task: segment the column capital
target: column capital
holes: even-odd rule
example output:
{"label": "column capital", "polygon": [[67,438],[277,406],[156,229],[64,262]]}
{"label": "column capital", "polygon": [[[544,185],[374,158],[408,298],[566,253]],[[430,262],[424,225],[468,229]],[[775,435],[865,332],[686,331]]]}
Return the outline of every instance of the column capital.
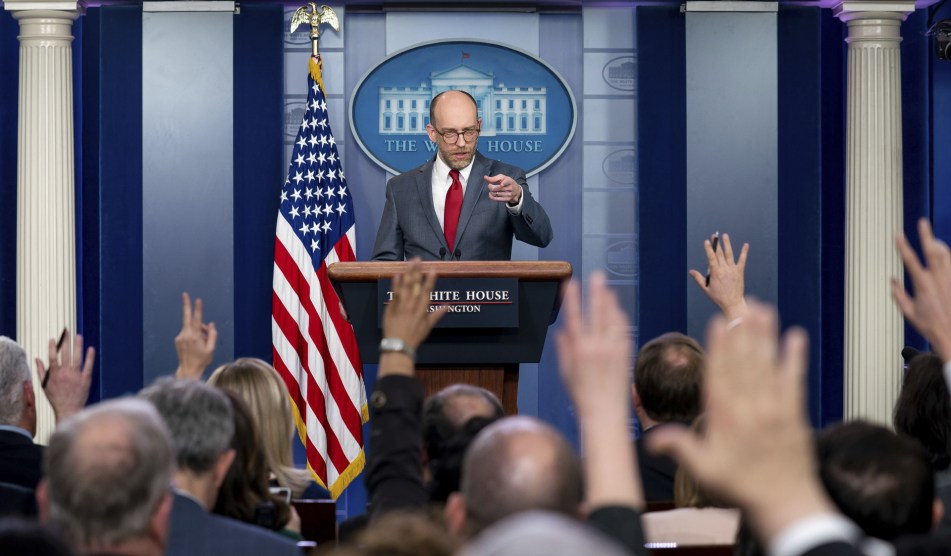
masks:
{"label": "column capital", "polygon": [[18,12],[23,15],[34,12],[42,12],[62,14],[73,12],[76,16],[85,14],[86,2],[83,0],[6,0],[3,5],[5,10],[13,13],[15,18]]}
{"label": "column capital", "polygon": [[842,0],[837,2],[832,6],[833,14],[844,22],[856,19],[867,19],[871,18],[884,19],[897,19],[904,21],[908,15],[916,10],[916,0]]}

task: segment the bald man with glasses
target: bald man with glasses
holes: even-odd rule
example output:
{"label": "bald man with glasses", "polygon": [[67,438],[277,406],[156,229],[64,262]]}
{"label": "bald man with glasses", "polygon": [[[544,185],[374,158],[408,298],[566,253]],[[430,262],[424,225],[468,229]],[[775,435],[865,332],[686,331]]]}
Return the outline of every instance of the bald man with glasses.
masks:
{"label": "bald man with glasses", "polygon": [[430,105],[430,124],[426,126],[429,137],[437,146],[437,156],[420,167],[392,178],[387,184],[386,201],[372,256],[373,260],[406,260],[416,257],[426,260],[510,260],[513,237],[534,246],[545,247],[551,242],[553,234],[548,216],[528,191],[525,172],[520,168],[484,157],[477,150],[481,122],[475,100],[464,91],[450,90],[435,96]]}

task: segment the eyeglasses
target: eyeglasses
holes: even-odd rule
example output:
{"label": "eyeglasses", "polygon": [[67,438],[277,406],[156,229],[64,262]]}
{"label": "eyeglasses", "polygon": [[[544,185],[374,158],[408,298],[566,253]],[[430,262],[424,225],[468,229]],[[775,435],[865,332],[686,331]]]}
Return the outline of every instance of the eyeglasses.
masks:
{"label": "eyeglasses", "polygon": [[468,128],[461,131],[451,130],[441,131],[437,129],[433,128],[435,132],[441,136],[445,142],[452,144],[457,142],[459,136],[462,135],[466,143],[473,141],[481,131],[477,128]]}

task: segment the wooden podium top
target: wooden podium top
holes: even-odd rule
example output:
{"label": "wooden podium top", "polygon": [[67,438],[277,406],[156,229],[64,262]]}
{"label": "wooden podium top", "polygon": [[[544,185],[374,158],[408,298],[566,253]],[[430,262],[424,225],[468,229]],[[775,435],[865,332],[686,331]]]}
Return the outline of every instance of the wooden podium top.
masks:
{"label": "wooden podium top", "polygon": [[[420,263],[425,272],[431,269],[440,277],[498,278],[503,277],[516,278],[521,281],[563,281],[571,278],[573,266],[563,261],[427,261]],[[400,261],[371,261],[367,262],[353,262],[333,263],[328,269],[328,277],[335,282],[372,282],[382,279],[389,278],[404,271],[409,262]]]}

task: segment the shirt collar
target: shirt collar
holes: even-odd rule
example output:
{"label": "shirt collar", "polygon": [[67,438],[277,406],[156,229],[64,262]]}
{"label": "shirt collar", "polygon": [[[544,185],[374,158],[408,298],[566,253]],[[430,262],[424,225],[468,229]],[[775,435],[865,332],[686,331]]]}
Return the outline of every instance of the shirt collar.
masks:
{"label": "shirt collar", "polygon": [[[448,176],[451,169],[437,154],[434,165],[434,174],[444,179],[448,179]],[[461,180],[463,184],[466,184],[473,167],[475,159],[473,155],[473,158],[467,166],[459,171]]]}
{"label": "shirt collar", "polygon": [[189,499],[195,503],[205,511],[210,511],[198,497],[187,491],[180,488],[173,484],[172,486],[174,493],[182,497]]}
{"label": "shirt collar", "polygon": [[14,432],[22,435],[29,439],[32,443],[33,439],[31,434],[26,430],[20,427],[12,425],[0,425],[0,431],[5,431]]}

